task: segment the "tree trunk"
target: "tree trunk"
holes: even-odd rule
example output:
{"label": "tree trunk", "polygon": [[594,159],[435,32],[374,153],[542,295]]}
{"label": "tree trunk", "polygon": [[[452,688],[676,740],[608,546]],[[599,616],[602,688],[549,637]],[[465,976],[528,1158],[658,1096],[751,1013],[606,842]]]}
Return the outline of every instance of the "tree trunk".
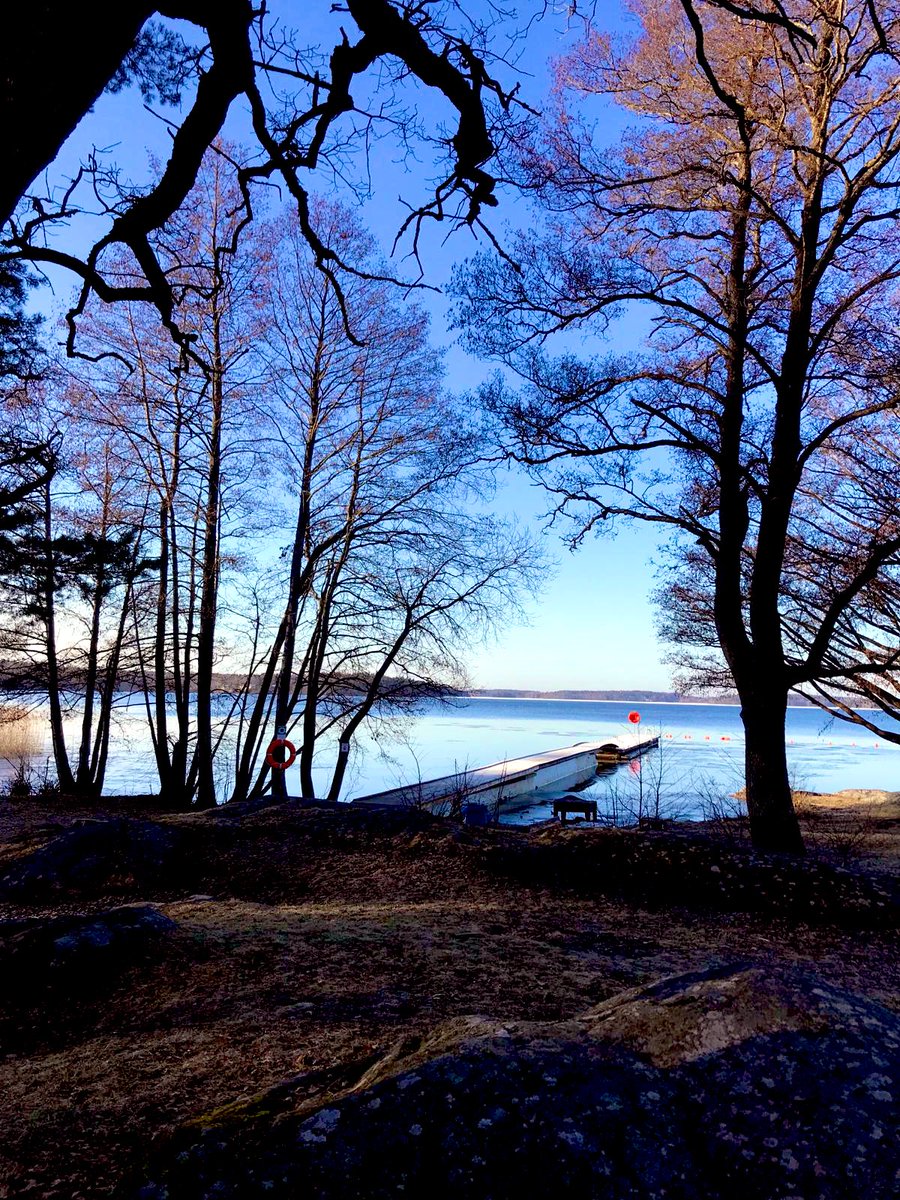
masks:
{"label": "tree trunk", "polygon": [[156,730],[155,747],[160,788],[160,794],[170,798],[173,785],[168,730],[166,653],[167,641],[167,618],[169,579],[169,503],[165,500],[160,505],[159,520],[160,562],[155,620],[153,677],[154,681],[154,701]]}
{"label": "tree trunk", "polygon": [[345,732],[340,737],[338,756],[335,764],[331,784],[326,798],[332,802],[337,802],[340,795],[349,759],[351,740],[351,736]]}
{"label": "tree trunk", "polygon": [[56,637],[55,606],[56,573],[53,546],[52,513],[50,483],[45,484],[44,501],[44,577],[42,581],[45,607],[44,620],[45,628],[48,681],[48,692],[53,753],[59,787],[64,794],[73,795],[76,790],[75,780],[69,761],[65,744]]}
{"label": "tree trunk", "polygon": [[[305,559],[309,526],[311,473],[315,441],[312,437],[307,439],[300,503],[292,553],[288,598],[282,623],[284,631],[281,662],[281,672],[276,686],[275,720],[276,736],[280,736],[277,731],[282,729],[286,730],[293,713],[293,695],[295,691],[294,671],[296,648],[297,627],[302,597],[308,581]],[[286,771],[277,771],[272,774],[272,798],[277,802],[287,800]],[[301,750],[301,767],[302,795],[307,796],[307,784],[303,766],[304,756]],[[314,417],[319,412],[315,401],[312,410]]]}
{"label": "tree trunk", "polygon": [[316,620],[316,626],[311,645],[306,685],[306,695],[301,726],[303,739],[299,755],[299,767],[301,794],[304,798],[315,798],[315,785],[313,777],[313,761],[316,748],[321,671],[327,639],[329,604],[324,596]]}
{"label": "tree trunk", "polygon": [[207,498],[205,506],[200,611],[197,645],[196,686],[196,744],[197,784],[196,807],[206,809],[216,807],[213,756],[212,717],[211,712],[219,574],[220,501],[223,374],[218,313],[214,322],[214,359],[212,377],[212,419],[208,465]]}
{"label": "tree trunk", "polygon": [[95,700],[97,691],[100,626],[104,594],[103,568],[99,567],[94,593],[84,694],[81,734],[75,778],[78,794],[87,797],[93,797],[99,794],[95,787],[91,768],[93,746],[92,742]]}
{"label": "tree trunk", "polygon": [[788,775],[785,733],[787,694],[770,688],[764,693],[742,703],[741,716],[745,732],[746,799],[753,845],[756,850],[803,854],[804,847],[794,807]]}
{"label": "tree trunk", "polygon": [[88,4],[60,5],[43,0],[34,5],[14,5],[4,8],[4,45],[0,53],[0,76],[4,81],[0,143],[4,168],[0,192],[0,223],[7,220],[28,185],[52,162],[66,138],[95,103],[114,76],[141,29],[157,6],[144,0],[114,3],[109,0],[92,0]]}
{"label": "tree trunk", "polygon": [[[91,777],[93,782],[94,794],[98,797],[102,795],[108,758],[113,706],[118,679],[120,658],[125,639],[125,634],[132,598],[132,585],[130,581],[125,590],[120,611],[116,637],[106,663],[104,674],[101,684],[100,705],[91,761]],[[136,544],[134,558],[136,563],[138,555],[138,547]]]}
{"label": "tree trunk", "polygon": [[248,719],[235,776],[235,782],[230,802],[240,802],[254,794],[252,782],[261,748],[261,735],[268,723],[271,706],[274,702],[271,691],[286,627],[283,619],[278,630]]}

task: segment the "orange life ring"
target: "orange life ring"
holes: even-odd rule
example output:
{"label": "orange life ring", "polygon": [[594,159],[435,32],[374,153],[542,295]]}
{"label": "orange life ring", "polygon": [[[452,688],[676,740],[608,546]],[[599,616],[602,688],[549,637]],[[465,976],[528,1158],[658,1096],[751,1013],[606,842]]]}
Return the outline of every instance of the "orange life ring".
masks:
{"label": "orange life ring", "polygon": [[[296,748],[290,741],[284,738],[275,738],[270,744],[267,751],[265,761],[270,768],[278,770],[285,770],[292,765],[296,757]],[[288,751],[288,757],[282,761],[277,760],[274,755],[274,752],[281,747],[286,747]]]}

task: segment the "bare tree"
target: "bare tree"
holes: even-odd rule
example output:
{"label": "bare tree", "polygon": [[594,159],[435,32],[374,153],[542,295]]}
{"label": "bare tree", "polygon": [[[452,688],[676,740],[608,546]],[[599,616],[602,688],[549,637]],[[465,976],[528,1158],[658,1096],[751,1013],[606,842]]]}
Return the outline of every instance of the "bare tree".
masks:
{"label": "bare tree", "polygon": [[239,221],[240,198],[224,151],[211,153],[200,173],[188,207],[175,217],[160,237],[159,254],[180,297],[179,320],[192,345],[191,369],[141,306],[123,306],[93,320],[86,334],[100,361],[96,370],[82,373],[82,419],[113,433],[121,471],[133,484],[135,514],[151,509],[157,516],[151,547],[160,567],[154,580],[146,577],[135,590],[131,629],[138,673],[145,695],[162,792],[174,803],[210,806],[215,803],[213,677],[221,646],[217,646],[218,597],[226,559],[222,540],[242,537],[251,523],[248,496],[257,486],[252,477],[258,462],[251,440],[244,436],[245,399],[254,370],[252,350],[258,300],[252,238],[235,254],[232,239]]}
{"label": "bare tree", "polygon": [[[653,522],[672,531],[675,558],[663,590],[665,632],[684,647],[700,648],[688,664],[709,683],[733,680],[741,701],[746,738],[747,802],[755,846],[793,851],[803,849],[788,782],[784,732],[786,702],[792,687],[833,693],[862,678],[876,681],[898,665],[897,626],[884,618],[896,606],[900,511],[888,473],[885,443],[895,444],[898,247],[900,123],[900,15],[889,3],[839,0],[743,5],[635,0],[640,33],[624,46],[592,32],[558,68],[558,112],[524,149],[517,170],[547,211],[549,230],[537,240],[524,235],[514,262],[482,259],[458,278],[471,343],[516,371],[525,385],[517,395],[498,377],[488,397],[504,428],[507,449],[552,490],[558,512],[575,519],[575,542],[615,517]],[[585,359],[568,346],[552,357],[545,343],[549,336],[582,329],[603,332],[623,306],[646,309],[653,327],[645,353]],[[614,149],[599,149],[591,125],[573,110],[596,96],[612,99],[641,119]]]}
{"label": "bare tree", "polygon": [[400,304],[383,284],[372,279],[373,248],[345,208],[321,204],[315,216],[360,269],[342,298],[361,345],[346,337],[342,304],[319,272],[297,223],[289,220],[276,228],[265,282],[268,301],[265,340],[269,374],[258,422],[267,449],[295,502],[291,542],[287,548],[284,607],[243,724],[235,798],[270,787],[275,799],[285,795],[283,772],[270,779],[260,756],[273,730],[298,731],[303,795],[314,795],[313,757],[325,734],[340,732],[338,758],[329,794],[338,797],[353,736],[377,707],[407,705],[454,680],[459,670],[455,646],[513,601],[514,586],[526,578],[534,556],[523,540],[493,521],[467,516],[460,501],[476,484],[478,453],[476,431],[453,400],[441,391],[441,358],[428,346],[426,316],[414,306]]}
{"label": "bare tree", "polygon": [[[124,485],[112,464],[108,446],[82,426],[70,428],[70,441],[44,427],[43,439],[55,445],[53,469],[47,471],[39,487],[31,489],[25,506],[27,517],[16,531],[15,550],[2,575],[5,616],[0,640],[4,661],[4,690],[47,704],[55,768],[60,789],[67,795],[98,797],[103,787],[127,621],[134,582],[149,566],[141,554],[141,529],[134,526],[131,506],[120,503]],[[66,716],[77,713],[80,718],[73,759],[66,733]],[[46,421],[58,420],[65,405],[47,391],[43,400],[54,403],[55,411],[44,411]]]}
{"label": "bare tree", "polygon": [[[59,779],[66,792],[102,786],[116,684],[127,682],[142,691],[163,795],[173,805],[214,805],[223,748],[235,754],[234,795],[284,794],[283,779],[261,762],[274,728],[301,731],[300,773],[304,795],[313,793],[313,757],[325,734],[342,734],[330,794],[339,794],[350,745],[362,723],[384,708],[398,711],[460,679],[459,648],[514,602],[517,582],[527,579],[535,558],[527,541],[495,520],[470,514],[464,502],[480,488],[478,430],[461,405],[442,392],[440,356],[430,347],[425,315],[375,276],[373,247],[345,209],[323,203],[316,214],[358,268],[339,297],[320,271],[296,219],[284,219],[234,248],[233,235],[242,218],[226,164],[234,155],[218,147],[201,172],[189,205],[159,234],[158,253],[180,298],[178,320],[193,346],[189,363],[139,305],[121,305],[92,317],[84,335],[97,363],[71,374],[65,424],[83,449],[76,457],[76,489],[63,511],[46,488],[37,593]],[[83,738],[74,772],[64,745],[63,695],[78,656]],[[90,531],[107,557],[71,568],[53,523],[59,516]],[[58,620],[64,577],[78,602],[65,610],[85,631],[77,646],[59,647]],[[270,563],[270,521],[287,510],[292,534],[282,566]],[[252,602],[250,617],[237,615],[243,596]],[[348,312],[362,338],[347,337]]]}

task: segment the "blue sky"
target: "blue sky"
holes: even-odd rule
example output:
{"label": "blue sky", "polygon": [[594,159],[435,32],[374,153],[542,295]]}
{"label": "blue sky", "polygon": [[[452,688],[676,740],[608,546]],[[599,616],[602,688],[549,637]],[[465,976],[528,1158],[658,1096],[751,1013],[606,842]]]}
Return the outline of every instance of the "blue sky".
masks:
{"label": "blue sky", "polygon": [[[495,502],[498,510],[513,513],[533,528],[557,566],[539,594],[526,600],[530,623],[498,630],[496,641],[487,647],[473,646],[468,657],[473,683],[483,688],[584,689],[670,688],[668,669],[662,665],[648,594],[653,582],[650,560],[657,546],[657,531],[641,526],[622,527],[617,537],[590,540],[575,554],[566,551],[555,533],[543,533],[544,495],[517,471],[505,472]],[[149,157],[165,158],[168,136],[165,125],[145,111],[138,91],[133,89],[115,96],[104,96],[75,133],[49,174],[51,182],[60,180],[94,149],[102,150],[128,178],[138,183],[150,177]],[[426,191],[430,165],[424,152],[420,162],[399,163],[399,155],[383,144],[374,157],[371,194],[362,207],[363,218],[388,251],[403,213],[397,197],[420,198]],[[568,5],[560,3],[534,28],[518,63],[524,97],[539,107],[546,93],[549,58],[564,51],[579,30],[568,18]],[[492,368],[466,355],[446,329],[446,300],[438,295],[427,300],[433,316],[435,342],[447,348],[448,386],[455,391],[472,391]],[[315,5],[295,0],[275,0],[268,7],[289,25],[302,28],[304,44],[333,44],[345,14],[330,14],[327,0]],[[443,229],[426,238],[422,255],[430,284],[446,283],[452,264],[478,248],[467,234],[457,234],[442,246]],[[523,201],[507,192],[492,223],[496,231],[531,219]],[[444,103],[421,87],[412,99],[425,122],[441,122],[448,114]],[[65,276],[53,275],[55,297],[45,290],[35,300],[48,314],[64,309],[71,286]],[[234,111],[226,133],[235,141],[250,140],[244,112]],[[622,22],[619,0],[604,0],[597,17],[614,26]],[[637,327],[625,319],[613,331],[620,347],[638,338]],[[623,124],[618,112],[601,112],[602,127],[613,138]],[[80,236],[73,230],[62,239],[75,246],[98,229],[83,226]]]}

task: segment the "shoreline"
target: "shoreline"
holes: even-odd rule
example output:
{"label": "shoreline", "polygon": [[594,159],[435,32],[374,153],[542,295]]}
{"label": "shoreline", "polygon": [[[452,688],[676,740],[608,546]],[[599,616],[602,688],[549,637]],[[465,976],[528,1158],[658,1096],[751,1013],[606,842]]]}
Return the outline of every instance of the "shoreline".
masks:
{"label": "shoreline", "polygon": [[[657,708],[740,708],[740,704],[735,701],[701,700],[644,700],[640,697],[626,696],[619,700],[594,700],[581,696],[559,696],[550,691],[541,696],[506,696],[466,691],[456,698],[463,700],[489,700],[540,701],[546,703],[571,704],[652,704]],[[813,704],[788,704],[787,708],[793,712],[821,712],[826,720],[842,721],[841,716],[833,716]],[[860,706],[856,711],[860,713],[877,713],[879,709]],[[852,725],[853,721],[846,721],[845,724]]]}

